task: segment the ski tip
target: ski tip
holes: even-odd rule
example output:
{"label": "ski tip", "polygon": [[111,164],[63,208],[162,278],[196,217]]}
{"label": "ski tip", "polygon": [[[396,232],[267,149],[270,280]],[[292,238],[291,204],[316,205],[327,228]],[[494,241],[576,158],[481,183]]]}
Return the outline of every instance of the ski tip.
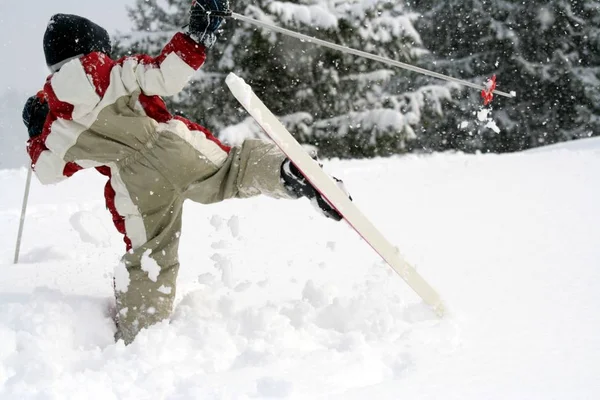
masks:
{"label": "ski tip", "polygon": [[242,83],[246,83],[243,80],[234,73],[232,72],[230,72],[227,76],[225,80],[226,84],[229,86]]}
{"label": "ski tip", "polygon": [[253,92],[251,87],[241,78],[232,72],[230,72],[227,77],[225,81],[231,92],[244,107],[247,108],[249,107],[253,96]]}

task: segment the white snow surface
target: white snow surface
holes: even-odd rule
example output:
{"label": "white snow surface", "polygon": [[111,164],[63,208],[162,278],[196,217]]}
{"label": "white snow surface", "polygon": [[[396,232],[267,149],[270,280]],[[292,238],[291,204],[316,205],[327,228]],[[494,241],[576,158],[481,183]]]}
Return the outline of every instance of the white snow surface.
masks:
{"label": "white snow surface", "polygon": [[0,271],[0,400],[8,399],[474,399],[600,399],[600,211],[600,142],[594,138],[578,148],[504,155],[439,154],[350,161],[329,160],[325,170],[344,179],[356,203],[442,296],[450,313],[440,321],[346,224],[330,221],[317,214],[306,200],[276,200],[262,197],[208,206],[185,204],[176,305],[172,319],[143,331],[129,347],[113,341],[114,326],[111,318],[113,274],[125,247],[103,205],[103,176],[87,170],[55,186],[44,187],[33,182],[19,265],[12,262],[26,170],[0,170]]}

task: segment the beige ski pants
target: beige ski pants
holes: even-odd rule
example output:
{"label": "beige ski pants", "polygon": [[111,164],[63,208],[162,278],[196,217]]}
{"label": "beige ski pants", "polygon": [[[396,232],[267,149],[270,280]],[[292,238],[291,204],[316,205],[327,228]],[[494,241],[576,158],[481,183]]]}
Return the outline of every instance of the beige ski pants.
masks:
{"label": "beige ski pants", "polygon": [[220,157],[208,157],[177,135],[167,131],[153,136],[143,149],[117,163],[113,171],[118,171],[118,176],[113,175],[110,181],[121,186],[133,203],[131,215],[125,216],[126,234],[132,239],[133,249],[125,254],[115,276],[117,339],[123,339],[127,345],[132,342],[139,331],[169,317],[171,313],[176,293],[176,281],[179,267],[178,248],[181,229],[183,202],[188,199],[198,203],[209,204],[232,198],[245,198],[262,194],[277,198],[291,198],[281,182],[280,167],[285,157],[274,144],[258,140],[246,140],[241,146],[232,148],[228,155],[225,151]]}

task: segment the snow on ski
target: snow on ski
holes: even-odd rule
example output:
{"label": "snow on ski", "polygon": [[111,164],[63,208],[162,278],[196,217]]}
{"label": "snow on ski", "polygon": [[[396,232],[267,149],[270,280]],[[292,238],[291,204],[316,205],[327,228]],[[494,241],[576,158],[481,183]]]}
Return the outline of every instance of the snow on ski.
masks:
{"label": "snow on ski", "polygon": [[349,224],[406,282],[427,304],[431,306],[437,315],[442,317],[445,311],[444,306],[439,295],[399,253],[397,249],[393,246],[347,196],[308,154],[283,125],[270,111],[245,82],[234,73],[230,73],[226,79],[226,83],[234,96],[270,137],[303,173],[314,187],[330,202]]}

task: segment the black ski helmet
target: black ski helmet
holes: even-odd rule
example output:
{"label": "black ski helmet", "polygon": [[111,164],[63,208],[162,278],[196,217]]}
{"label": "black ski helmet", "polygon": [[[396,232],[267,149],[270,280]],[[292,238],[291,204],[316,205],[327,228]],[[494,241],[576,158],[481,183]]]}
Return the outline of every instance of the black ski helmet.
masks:
{"label": "black ski helmet", "polygon": [[74,58],[94,52],[101,52],[106,54],[110,54],[111,48],[111,43],[109,34],[105,29],[85,18],[76,15],[64,14],[57,14],[51,17],[44,35],[43,44],[46,62],[52,73],[58,71],[65,63]]}

